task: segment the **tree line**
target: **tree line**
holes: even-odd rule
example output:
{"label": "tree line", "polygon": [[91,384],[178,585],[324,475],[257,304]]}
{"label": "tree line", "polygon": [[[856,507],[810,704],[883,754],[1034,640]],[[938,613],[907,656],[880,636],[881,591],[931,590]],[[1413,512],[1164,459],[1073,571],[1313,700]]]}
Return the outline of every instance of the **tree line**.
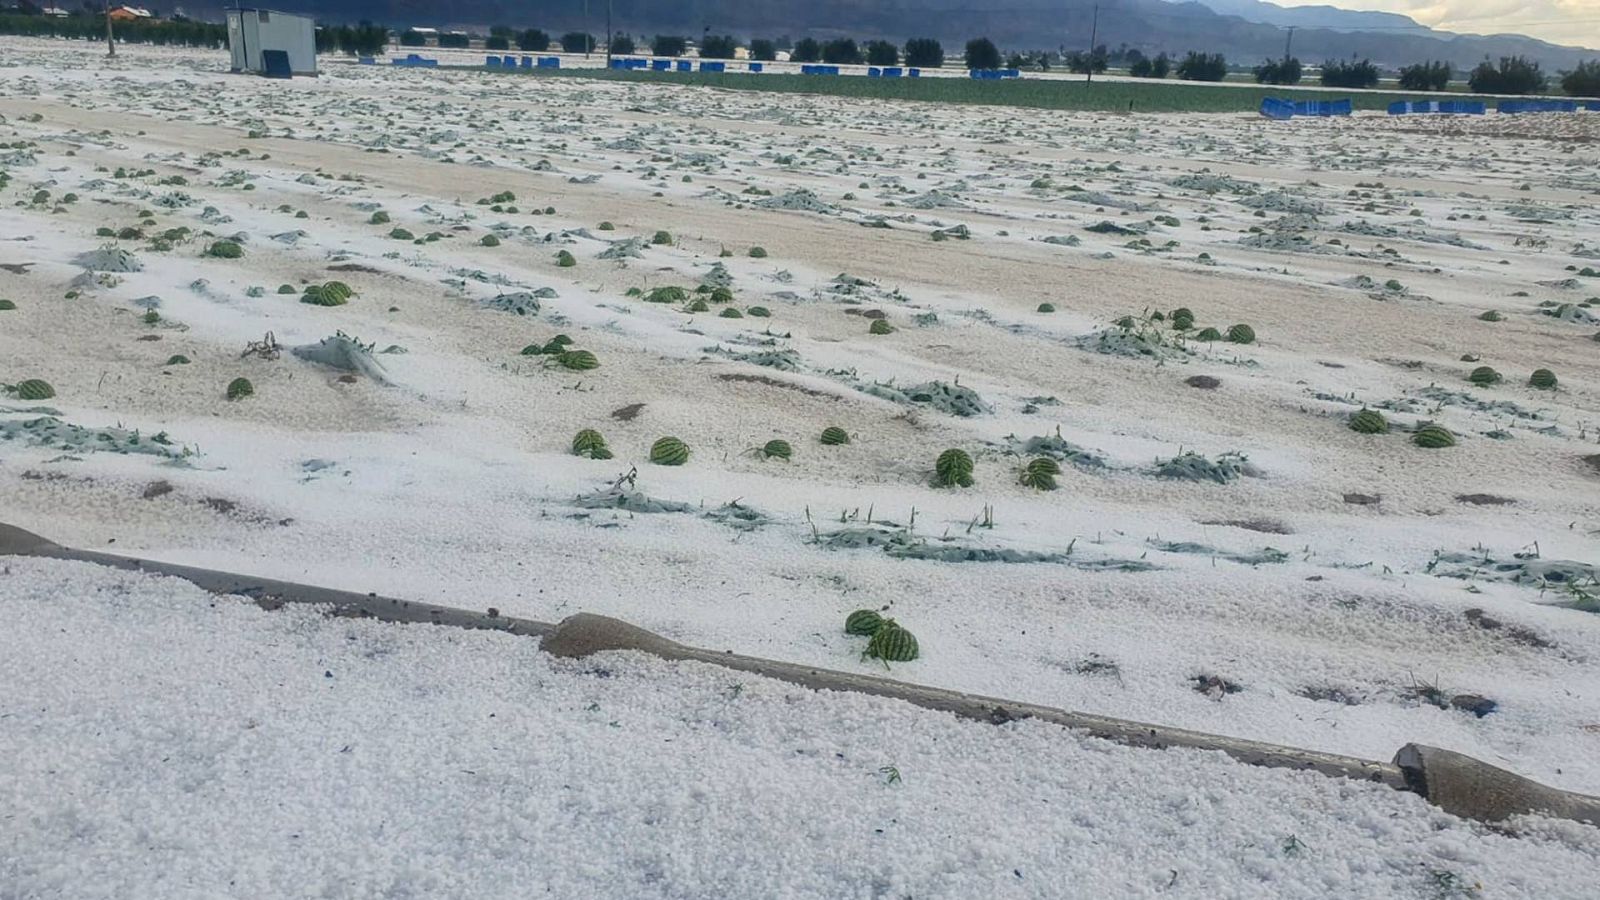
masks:
{"label": "tree line", "polygon": [[[1472,93],[1520,95],[1545,93],[1551,81],[1538,63],[1521,56],[1508,56],[1494,62],[1486,60],[1467,73],[1467,87]],[[1345,88],[1373,88],[1379,84],[1380,70],[1369,60],[1326,60],[1321,67],[1320,82],[1324,87]],[[1426,61],[1403,67],[1398,71],[1398,86],[1401,90],[1415,92],[1445,92],[1455,75],[1453,67],[1446,61]],[[1559,81],[1562,91],[1571,97],[1600,97],[1600,59],[1580,63],[1572,70],[1562,73]],[[1287,57],[1279,60],[1267,60],[1253,69],[1256,82],[1266,84],[1298,84],[1302,79],[1303,69],[1300,59]]]}
{"label": "tree line", "polygon": [[[226,47],[226,29],[224,25],[182,19],[162,21],[134,20],[112,22],[114,38],[120,42],[203,47]],[[0,34],[37,37],[53,37],[90,40],[105,40],[105,15],[73,15],[64,17],[21,14],[0,14]]]}

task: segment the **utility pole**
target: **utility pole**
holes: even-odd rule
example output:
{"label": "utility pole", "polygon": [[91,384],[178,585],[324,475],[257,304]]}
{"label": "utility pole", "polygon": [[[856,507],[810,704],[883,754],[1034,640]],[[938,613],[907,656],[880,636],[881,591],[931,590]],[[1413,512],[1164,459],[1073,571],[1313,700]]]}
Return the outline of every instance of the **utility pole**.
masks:
{"label": "utility pole", "polygon": [[584,0],[583,7],[585,46],[584,55],[585,59],[589,58],[593,43],[593,39],[590,31],[589,4],[588,0]]}
{"label": "utility pole", "polygon": [[1098,15],[1099,7],[1097,3],[1093,8],[1093,15],[1088,57],[1086,61],[1087,76],[1086,83],[1092,83],[1095,61],[1095,50],[1097,37]]}
{"label": "utility pole", "polygon": [[115,57],[116,53],[115,49],[112,25],[112,21],[110,17],[111,8],[109,4],[109,0],[105,0],[105,13],[106,37],[109,57]]}
{"label": "utility pole", "polygon": [[606,19],[607,27],[607,67],[609,70],[612,60],[612,42],[614,34],[612,26],[613,0],[607,0],[607,15]]}
{"label": "utility pole", "polygon": [[1292,39],[1296,26],[1288,26],[1287,31],[1286,44],[1284,57],[1285,61],[1291,58]]}

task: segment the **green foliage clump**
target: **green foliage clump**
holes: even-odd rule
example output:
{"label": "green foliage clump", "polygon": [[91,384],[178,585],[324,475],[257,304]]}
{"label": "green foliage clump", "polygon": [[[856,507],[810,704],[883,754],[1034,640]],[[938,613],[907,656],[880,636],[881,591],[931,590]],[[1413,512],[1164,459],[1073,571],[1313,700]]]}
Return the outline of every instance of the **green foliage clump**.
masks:
{"label": "green foliage clump", "polygon": [[942,452],[936,460],[934,485],[941,487],[971,487],[974,483],[973,475],[974,465],[972,457],[963,450],[952,448]]}
{"label": "green foliage clump", "polygon": [[1229,328],[1226,339],[1230,342],[1240,344],[1249,344],[1255,341],[1256,335],[1251,326],[1244,324],[1235,324]]}
{"label": "green foliage clump", "polygon": [[663,230],[658,230],[652,237],[651,244],[656,245],[669,245],[673,244],[673,237],[670,232]]}
{"label": "green foliage clump", "polygon": [[746,314],[752,317],[767,318],[771,316],[770,310],[763,306],[751,306],[746,310]]}
{"label": "green foliage clump", "polygon": [[598,230],[603,231],[615,231],[615,225],[609,221],[601,221],[598,226]]}
{"label": "green foliage clump", "polygon": [[792,458],[793,450],[789,442],[781,439],[775,439],[769,441],[760,448],[760,455],[765,459],[778,458],[787,461]]}
{"label": "green foliage clump", "polygon": [[706,300],[697,298],[686,307],[686,311],[692,313],[701,313],[709,311],[709,305]]}
{"label": "green foliage clump", "polygon": [[668,436],[659,439],[652,445],[649,456],[650,462],[658,465],[669,466],[681,466],[687,462],[690,454],[689,447],[681,440],[675,437]]}
{"label": "green foliage clump", "polygon": [[645,302],[654,303],[677,303],[687,301],[689,294],[682,286],[661,286],[652,289],[644,295]]}
{"label": "green foliage clump", "polygon": [[224,259],[238,259],[244,255],[243,248],[236,242],[225,240],[220,240],[211,244],[205,252],[205,256]]}
{"label": "green foliage clump", "polygon": [[886,335],[894,332],[896,330],[884,319],[874,319],[869,327],[868,332],[873,335]]}
{"label": "green foliage clump", "polygon": [[558,267],[574,267],[578,264],[575,256],[569,251],[564,249],[558,252],[556,259]]}
{"label": "green foliage clump", "polygon": [[1468,87],[1474,93],[1520,95],[1541,93],[1546,89],[1548,80],[1539,63],[1520,56],[1501,57],[1498,66],[1486,59],[1468,74]]}
{"label": "green foliage clump", "polygon": [[191,360],[186,356],[182,354],[173,354],[166,362],[166,366],[183,365],[190,364]]}
{"label": "green foliage clump", "polygon": [[1351,416],[1347,426],[1353,431],[1363,434],[1382,434],[1389,432],[1389,426],[1387,421],[1381,413],[1375,410],[1364,408]]}
{"label": "green foliage clump", "polygon": [[572,442],[571,450],[574,455],[597,460],[612,459],[612,453],[602,435],[594,429],[583,429],[576,434]]}
{"label": "green foliage clump", "polygon": [[862,609],[851,612],[846,618],[844,628],[845,632],[851,635],[871,637],[881,628],[885,621],[879,613],[873,610]]}
{"label": "green foliage clump", "polygon": [[575,371],[585,371],[597,368],[600,364],[597,358],[590,350],[561,350],[555,354],[556,363],[564,368]]}
{"label": "green foliage clump", "polygon": [[727,287],[720,286],[711,289],[709,293],[709,298],[710,302],[719,304],[730,303],[734,300],[734,295],[731,289]]}
{"label": "green foliage clump", "polygon": [[17,309],[15,302],[9,299],[0,298],[0,311],[13,311]]}
{"label": "green foliage clump", "polygon": [[748,251],[748,256],[751,258],[759,259],[768,257],[768,253],[765,248],[758,246],[752,246]]}
{"label": "green foliage clump", "polygon": [[511,191],[507,190],[495,194],[487,198],[482,198],[477,201],[477,205],[485,205],[511,203],[516,201],[516,195]]}
{"label": "green foliage clump", "polygon": [[1468,382],[1481,387],[1487,387],[1501,382],[1504,378],[1498,371],[1488,366],[1481,366],[1472,370],[1468,377]]}
{"label": "green foliage clump", "polygon": [[1195,318],[1194,314],[1188,307],[1181,307],[1170,312],[1169,319],[1174,329],[1181,331],[1186,331],[1190,329],[1194,326]]}
{"label": "green foliage clump", "polygon": [[236,401],[254,394],[253,384],[247,378],[239,377],[231,381],[226,387],[226,398],[230,401]]}
{"label": "green foliage clump", "polygon": [[908,662],[916,659],[919,655],[919,645],[913,634],[890,619],[885,621],[872,636],[867,649],[867,655],[888,662]]}
{"label": "green foliage clump", "polygon": [[1542,368],[1534,371],[1531,376],[1528,383],[1532,387],[1543,390],[1554,390],[1558,384],[1557,376],[1549,369]]}
{"label": "green foliage clump", "polygon": [[850,438],[847,431],[844,428],[836,426],[828,426],[821,432],[820,441],[823,445],[833,446],[842,445],[850,443]]}
{"label": "green foliage clump", "polygon": [[373,212],[369,218],[368,223],[374,225],[388,224],[391,220],[389,214],[381,209]]}
{"label": "green foliage clump", "polygon": [[1495,310],[1489,310],[1479,315],[1478,319],[1482,321],[1491,322],[1499,322],[1504,320],[1502,314]]}
{"label": "green foliage clump", "polygon": [[286,283],[281,285],[276,289],[276,293],[280,295],[291,295],[298,292],[296,288],[292,285]]}
{"label": "green foliage clump", "polygon": [[1436,449],[1452,447],[1456,444],[1455,436],[1449,431],[1441,426],[1431,423],[1422,426],[1415,431],[1412,438],[1412,442],[1419,447],[1430,449]]}
{"label": "green foliage clump", "polygon": [[414,240],[415,236],[412,232],[402,227],[395,227],[388,235],[391,239],[407,241]]}
{"label": "green foliage clump", "polygon": [[53,386],[41,379],[25,379],[13,387],[19,399],[26,401],[36,401],[50,399],[57,396]]}
{"label": "green foliage clump", "polygon": [[718,315],[722,318],[735,319],[744,318],[743,313],[738,309],[734,307],[728,307],[721,310]]}

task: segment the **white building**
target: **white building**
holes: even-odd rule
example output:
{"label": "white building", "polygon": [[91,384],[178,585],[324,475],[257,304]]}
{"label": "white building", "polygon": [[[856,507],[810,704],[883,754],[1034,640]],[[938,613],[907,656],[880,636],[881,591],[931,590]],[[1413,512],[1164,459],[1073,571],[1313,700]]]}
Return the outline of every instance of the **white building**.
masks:
{"label": "white building", "polygon": [[316,60],[315,28],[313,18],[262,9],[226,9],[225,14],[233,71],[285,77],[294,76],[313,76],[317,75]]}

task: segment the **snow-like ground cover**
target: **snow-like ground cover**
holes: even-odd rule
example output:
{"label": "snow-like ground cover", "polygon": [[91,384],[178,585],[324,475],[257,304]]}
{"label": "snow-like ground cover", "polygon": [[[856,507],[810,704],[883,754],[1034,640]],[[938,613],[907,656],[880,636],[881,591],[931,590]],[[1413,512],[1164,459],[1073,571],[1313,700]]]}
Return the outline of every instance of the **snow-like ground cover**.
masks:
{"label": "snow-like ground cover", "polygon": [[0,898],[261,897],[1202,897],[1207,898],[1590,897],[1600,852],[1589,827],[1524,818],[1495,830],[1441,814],[1413,795],[1318,775],[1241,767],[1215,753],[1124,749],[1035,722],[990,726],[875,698],[815,692],[696,664],[670,664],[628,653],[564,662],[538,652],[536,642],[506,635],[322,618],[303,607],[267,613],[244,601],[218,600],[183,582],[58,561],[9,560],[0,574],[0,615],[8,624],[0,721]]}
{"label": "snow-like ground cover", "polygon": [[[851,609],[880,607],[918,635],[923,655],[891,673],[914,682],[1373,758],[1416,740],[1468,753],[1561,788],[1600,793],[1600,626],[1596,603],[1600,296],[1599,116],[1270,123],[1252,117],[1076,115],[336,65],[317,81],[276,82],[223,75],[221,54],[131,49],[109,65],[84,45],[5,40],[0,50],[0,300],[0,385],[43,379],[55,396],[0,395],[0,520],[84,547],[553,621],[578,610],[614,615],[689,644],[853,671],[883,671],[840,626]],[[933,488],[934,459],[948,447],[975,457],[973,488]],[[1062,457],[1058,491],[1020,485],[1022,465],[1040,454]],[[296,355],[343,332],[359,375]],[[539,349],[563,333],[600,366],[572,370]],[[691,447],[687,466],[650,465],[650,445],[671,434]],[[615,456],[603,462],[571,455],[574,434],[599,429]],[[1362,406],[1383,412],[1391,432],[1359,435],[1347,426]],[[1417,447],[1412,432],[1431,421],[1454,433],[1455,447]],[[355,291],[343,305],[316,305],[307,289],[336,280]],[[962,406],[915,400],[958,387],[977,394]],[[777,437],[794,445],[788,462],[750,452]],[[1205,339],[1249,324],[1253,343]],[[1535,368],[1555,373],[1555,390],[1528,385]],[[850,444],[822,446],[826,426],[847,430]],[[282,352],[243,352],[270,332]],[[220,240],[239,244],[237,259],[207,254]],[[684,288],[681,300],[646,302],[661,287]],[[1498,384],[1468,380],[1480,365],[1504,375]],[[239,377],[254,393],[226,398]]]}

